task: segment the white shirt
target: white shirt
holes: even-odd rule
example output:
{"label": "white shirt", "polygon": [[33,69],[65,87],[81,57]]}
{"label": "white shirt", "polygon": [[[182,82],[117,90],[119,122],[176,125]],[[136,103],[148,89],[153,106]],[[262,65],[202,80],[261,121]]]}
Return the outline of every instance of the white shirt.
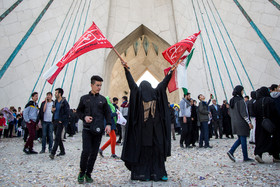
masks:
{"label": "white shirt", "polygon": [[53,103],[53,101],[49,102],[47,102],[46,105],[46,111],[44,113],[44,121],[47,122],[51,122],[52,120],[53,113],[51,111]]}

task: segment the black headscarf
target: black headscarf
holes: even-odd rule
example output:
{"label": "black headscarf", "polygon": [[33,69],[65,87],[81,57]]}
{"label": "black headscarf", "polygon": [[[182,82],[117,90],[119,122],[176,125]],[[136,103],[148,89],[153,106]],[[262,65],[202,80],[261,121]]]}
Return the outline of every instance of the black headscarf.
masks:
{"label": "black headscarf", "polygon": [[257,98],[256,93],[256,91],[252,91],[251,93],[251,97],[252,99],[256,99]]}
{"label": "black headscarf", "polygon": [[259,99],[265,97],[270,97],[269,89],[266,87],[262,87],[256,91],[257,95],[256,93],[257,97],[257,99]]}
{"label": "black headscarf", "polygon": [[235,103],[238,102],[238,101],[243,99],[243,97],[241,93],[244,88],[243,86],[239,85],[235,87],[232,94],[233,96],[233,97],[230,101],[230,107],[233,108],[234,108]]}
{"label": "black headscarf", "polygon": [[148,81],[142,81],[139,86],[139,87],[143,101],[145,102],[149,102],[150,101],[155,100],[157,99],[156,94],[155,88],[154,90],[151,85]]}

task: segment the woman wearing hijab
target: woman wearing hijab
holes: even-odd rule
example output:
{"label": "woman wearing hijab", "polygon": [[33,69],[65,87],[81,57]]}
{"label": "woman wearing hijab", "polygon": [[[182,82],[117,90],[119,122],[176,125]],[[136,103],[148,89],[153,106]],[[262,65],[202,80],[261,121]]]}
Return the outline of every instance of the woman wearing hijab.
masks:
{"label": "woman wearing hijab", "polygon": [[241,144],[243,154],[243,158],[244,162],[250,161],[254,160],[248,157],[247,144],[247,138],[249,135],[250,131],[253,127],[249,118],[247,107],[243,98],[244,89],[243,86],[239,85],[234,88],[233,93],[232,92],[233,97],[230,101],[230,111],[231,119],[233,134],[237,134],[238,138],[231,148],[227,153],[227,154],[232,161],[235,162],[236,160],[234,156],[234,152],[238,147]]}
{"label": "woman wearing hijab", "polygon": [[[254,108],[256,116],[256,122],[255,143],[255,151],[254,149],[255,159],[260,163],[264,163],[263,159],[262,158],[262,154],[266,152],[273,156],[273,161],[276,162],[280,162],[279,153],[280,153],[279,140],[279,121],[277,120],[278,116],[276,107],[273,100],[270,96],[269,90],[265,87],[261,87],[261,88],[257,90],[257,99],[254,105]],[[274,123],[276,127],[276,129],[273,134],[271,134],[265,130],[262,126],[262,122],[264,117],[270,119],[272,123]]]}
{"label": "woman wearing hijab", "polygon": [[[105,157],[103,156],[103,152],[110,144],[111,146],[111,153],[112,153],[111,157],[116,159],[120,158],[115,154],[116,138],[116,134],[115,134],[117,118],[118,114],[116,113],[116,109],[110,100],[110,99],[107,95],[106,99],[109,107],[111,111],[111,132],[109,133],[110,139],[99,149],[99,153],[101,157]],[[106,121],[105,124],[106,126]]]}
{"label": "woman wearing hijab", "polygon": [[170,112],[168,106],[168,101],[166,93],[166,88],[171,78],[172,72],[169,72],[167,76],[158,84],[157,88],[153,89],[148,81],[142,81],[138,88],[129,71],[125,68],[125,73],[130,90],[130,102],[129,111],[124,143],[121,158],[125,163],[126,167],[131,171],[131,180],[140,180],[145,181],[152,180],[156,181],[161,180],[165,181],[168,180],[165,165],[166,158],[171,155],[171,130],[170,123],[171,125]]}

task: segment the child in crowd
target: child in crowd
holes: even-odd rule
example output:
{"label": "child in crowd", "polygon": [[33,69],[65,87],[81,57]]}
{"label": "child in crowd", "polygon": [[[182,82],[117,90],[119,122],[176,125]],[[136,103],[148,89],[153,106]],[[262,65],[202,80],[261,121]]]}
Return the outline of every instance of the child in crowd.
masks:
{"label": "child in crowd", "polygon": [[4,129],[6,125],[6,121],[4,117],[3,113],[0,113],[0,140],[2,135],[3,129]]}

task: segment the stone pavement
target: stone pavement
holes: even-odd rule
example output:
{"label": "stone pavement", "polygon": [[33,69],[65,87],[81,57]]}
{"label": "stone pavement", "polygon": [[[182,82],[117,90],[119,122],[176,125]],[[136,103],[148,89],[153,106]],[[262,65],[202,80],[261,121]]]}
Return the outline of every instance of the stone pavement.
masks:
{"label": "stone pavement", "polygon": [[[104,152],[104,158],[98,156],[92,176],[94,180],[93,184],[86,184],[86,186],[280,186],[280,164],[272,163],[272,158],[267,154],[264,155],[265,164],[259,164],[255,162],[245,163],[242,162],[242,152],[240,146],[236,151],[235,155],[239,160],[235,163],[229,160],[226,154],[235,139],[210,140],[210,144],[213,145],[213,149],[196,148],[186,149],[179,148],[179,136],[176,136],[177,140],[172,142],[172,156],[167,159],[166,166],[169,179],[168,182],[142,182],[130,180],[130,172],[127,170],[122,161],[110,158],[110,146]],[[79,165],[81,150],[81,133],[79,133],[72,138],[67,138],[65,143],[66,155],[52,160],[48,157],[49,153],[34,155],[26,155],[22,150],[24,144],[22,138],[4,139],[0,139],[0,186],[82,186],[77,183],[77,177],[79,170]],[[249,157],[253,158],[253,152],[254,146],[248,145]],[[41,144],[36,140],[34,148],[37,152],[41,150]],[[120,157],[122,146],[116,146],[116,154]],[[103,137],[102,144],[109,138]]]}

